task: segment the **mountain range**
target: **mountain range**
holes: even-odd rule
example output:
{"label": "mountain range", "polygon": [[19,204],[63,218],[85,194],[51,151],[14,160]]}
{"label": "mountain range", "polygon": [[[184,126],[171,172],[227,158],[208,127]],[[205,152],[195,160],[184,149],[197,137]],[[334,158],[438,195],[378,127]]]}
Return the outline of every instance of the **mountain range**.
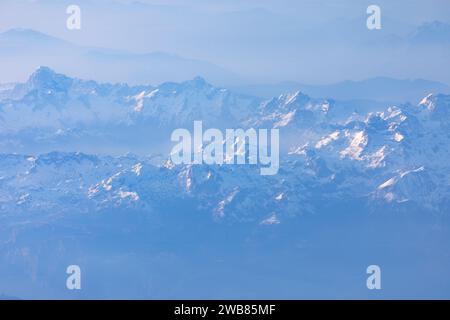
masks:
{"label": "mountain range", "polygon": [[[408,207],[411,203],[439,213],[448,206],[450,169],[447,165],[450,121],[450,97],[442,94],[428,95],[415,105],[408,103],[376,110],[355,109],[333,100],[311,98],[299,92],[283,95],[267,100],[236,94],[225,89],[215,87],[200,78],[181,83],[166,83],[158,87],[98,84],[94,82],[70,78],[41,66],[26,83],[2,89],[0,104],[0,132],[3,152],[29,154],[21,156],[5,154],[3,160],[13,165],[1,175],[4,185],[19,172],[24,175],[20,180],[36,179],[33,173],[39,173],[38,177],[57,179],[47,182],[37,180],[36,185],[60,185],[62,194],[74,192],[88,203],[100,197],[102,204],[120,202],[138,204],[144,208],[156,205],[138,194],[158,192],[140,181],[158,181],[158,186],[166,178],[171,190],[168,194],[193,194],[200,199],[211,198],[200,203],[213,213],[225,209],[227,202],[238,194],[240,188],[251,187],[254,191],[246,196],[251,197],[257,194],[267,201],[266,208],[257,211],[268,215],[283,203],[290,208],[299,208],[306,195],[291,194],[293,184],[304,190],[331,188],[325,195],[334,199],[359,197],[397,207]],[[203,120],[205,126],[225,128],[277,128],[281,130],[281,173],[273,178],[258,177],[256,168],[217,166],[173,166],[168,159],[168,153],[172,144],[169,139],[171,130],[180,127],[191,129],[194,120]],[[31,193],[26,189],[4,188],[3,199],[23,199],[2,203],[5,212],[15,212],[29,202],[23,196]],[[59,173],[40,175],[52,164]],[[52,205],[54,197],[48,198],[38,208]],[[261,202],[245,199],[244,203],[260,206]],[[88,169],[89,177],[83,179],[85,166],[98,169]],[[240,182],[233,182],[237,169]],[[232,215],[238,215],[239,209],[234,206]],[[295,214],[287,209],[282,209],[283,214]],[[32,197],[31,204],[41,198]],[[145,189],[137,191],[132,186]],[[61,209],[68,204],[60,203]]]}
{"label": "mountain range", "polygon": [[[188,58],[170,53],[158,51],[143,53],[135,53],[130,51],[80,45],[32,29],[14,28],[0,33],[0,66],[3,72],[0,76],[0,83],[24,81],[38,66],[44,65],[74,77],[112,83],[125,82],[132,85],[147,84],[157,85],[168,81],[183,82],[198,76],[206,79],[215,85],[224,86],[237,92],[267,99],[280,94],[299,90],[313,97],[328,97],[341,100],[355,100],[359,103],[368,103],[374,105],[380,102],[387,103],[416,102],[428,92],[450,93],[449,84],[423,79],[399,79],[387,77],[372,77],[357,81],[343,81],[326,84],[311,84],[295,81],[285,81],[270,83],[261,82],[259,77],[246,73],[243,68],[238,72],[204,60]],[[368,39],[376,38],[379,46],[399,47],[407,46],[406,50],[418,55],[428,47],[432,49],[427,54],[438,55],[437,61],[447,54],[445,49],[450,40],[449,25],[439,20],[422,24],[405,36],[391,39],[392,35],[370,35]],[[327,30],[331,33],[330,40],[336,38],[336,30]],[[363,29],[357,38],[368,37]],[[444,47],[442,49],[436,48],[437,44]],[[385,65],[389,66],[391,62],[387,61]],[[306,41],[300,37],[299,42]],[[340,29],[341,34],[347,34]],[[298,77],[303,76],[300,71]],[[381,57],[376,61],[385,59]]]}
{"label": "mountain range", "polygon": [[406,102],[417,103],[425,96],[430,93],[450,93],[450,87],[443,83],[421,79],[407,80],[409,79],[402,80],[385,77],[377,77],[358,81],[344,81],[327,85],[313,85],[303,84],[296,82],[284,82],[273,84],[259,84],[233,87],[234,91],[245,94],[268,98],[284,93],[299,91],[304,92],[314,98],[327,97],[346,101],[347,103],[362,104],[369,104],[379,107],[388,104],[397,104]]}
{"label": "mountain range", "polygon": [[[429,93],[417,104],[386,105],[382,108],[348,105],[343,101],[310,97],[298,91],[267,99],[238,94],[224,88],[218,88],[199,78],[179,83],[165,83],[156,87],[148,85],[106,84],[72,78],[42,66],[30,76],[27,82],[4,86],[0,90],[0,278],[0,291],[22,299],[25,286],[30,297],[71,296],[57,286],[68,264],[79,263],[86,269],[91,280],[79,297],[231,297],[239,283],[248,283],[249,287],[240,291],[242,297],[299,296],[340,297],[340,291],[323,292],[327,284],[304,287],[310,273],[326,282],[343,274],[335,288],[348,283],[353,296],[362,294],[352,273],[373,258],[384,262],[385,266],[414,264],[405,274],[412,276],[429,267],[427,259],[434,259],[444,270],[450,263],[445,243],[449,238],[447,215],[450,205],[450,168],[449,163],[450,95]],[[203,120],[205,127],[280,129],[280,170],[276,176],[260,176],[258,165],[175,165],[169,160],[170,131],[179,127],[191,128],[194,120]],[[391,271],[395,289],[386,293],[389,297],[419,296],[424,284],[450,280],[429,272],[416,289],[408,291],[399,271]],[[318,261],[339,266],[328,275]],[[297,265],[304,274],[284,289],[287,279],[296,279]],[[222,286],[209,295],[211,277]],[[448,289],[434,291],[436,297],[447,296]],[[432,252],[422,251],[439,242]],[[158,276],[143,277],[149,270]],[[108,282],[108,277],[117,277],[117,282]],[[406,228],[399,239],[398,228]],[[230,269],[237,281],[230,281]]]}
{"label": "mountain range", "polygon": [[[177,55],[164,52],[136,53],[120,50],[82,46],[31,29],[15,28],[0,33],[0,66],[3,71],[3,76],[0,76],[0,82],[8,82],[21,80],[25,78],[39,65],[48,65],[65,73],[74,75],[81,78],[94,79],[105,82],[151,83],[156,84],[170,80],[175,81],[183,81],[201,75],[216,82],[230,82],[239,80],[239,76],[235,74],[209,62],[181,57]],[[19,60],[21,62],[12,64],[10,62]]]}

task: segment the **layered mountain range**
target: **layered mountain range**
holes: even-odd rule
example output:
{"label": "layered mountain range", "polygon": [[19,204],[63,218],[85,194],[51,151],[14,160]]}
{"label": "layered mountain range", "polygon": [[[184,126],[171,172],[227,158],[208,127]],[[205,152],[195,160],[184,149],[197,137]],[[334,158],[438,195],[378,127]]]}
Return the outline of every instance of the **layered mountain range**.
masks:
{"label": "layered mountain range", "polygon": [[[448,211],[450,207],[450,172],[449,160],[450,96],[432,92],[416,104],[409,103],[379,107],[347,103],[339,100],[311,98],[306,93],[294,92],[269,99],[256,98],[213,86],[200,77],[181,83],[165,83],[159,86],[130,86],[126,84],[104,84],[72,78],[41,66],[26,83],[0,85],[0,290],[6,297],[35,298],[300,298],[374,297],[365,287],[367,265],[377,263],[384,269],[382,297],[423,297],[424,288],[433,287],[427,297],[448,297],[446,270],[450,264],[448,253]],[[194,120],[202,120],[204,128],[260,128],[280,130],[280,167],[277,175],[261,176],[259,165],[175,165],[170,159],[170,132],[177,127],[192,129]],[[79,265],[83,273],[83,289],[76,292],[65,289],[67,265]]]}
{"label": "layered mountain range", "polygon": [[[165,203],[188,201],[216,219],[246,220],[261,223],[279,223],[282,218],[321,211],[324,205],[342,201],[362,201],[373,209],[384,205],[395,210],[417,208],[442,214],[449,208],[450,174],[449,160],[450,97],[442,94],[430,94],[417,105],[405,104],[377,110],[349,108],[344,103],[323,99],[313,99],[298,91],[267,100],[236,94],[226,89],[214,87],[201,78],[181,83],[166,83],[157,87],[102,84],[70,78],[42,66],[24,83],[2,88],[0,104],[0,131],[2,146],[0,181],[1,185],[0,204],[3,213],[60,212],[83,212],[117,208],[149,212],[161,210]],[[202,120],[206,126],[225,128],[280,128],[281,160],[279,173],[272,177],[261,177],[257,165],[173,165],[169,160],[170,131],[178,127],[192,128],[193,120]],[[109,155],[101,145],[101,141],[128,146],[127,155],[120,155],[116,149]],[[148,150],[137,147],[140,141],[159,140],[159,144],[148,144]]]}

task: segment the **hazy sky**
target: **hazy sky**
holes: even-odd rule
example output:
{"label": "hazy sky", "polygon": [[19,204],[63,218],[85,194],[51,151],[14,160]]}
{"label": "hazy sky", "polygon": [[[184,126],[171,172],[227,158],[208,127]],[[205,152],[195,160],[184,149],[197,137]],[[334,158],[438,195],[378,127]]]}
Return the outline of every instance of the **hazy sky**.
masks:
{"label": "hazy sky", "polygon": [[[281,0],[274,1],[264,0],[196,0],[141,1],[83,0],[60,1],[40,0],[1,0],[0,5],[0,32],[15,27],[31,28],[81,45],[112,48],[142,53],[160,51],[177,54],[184,57],[208,61],[248,78],[252,81],[269,82],[291,80],[312,83],[326,83],[348,79],[356,80],[376,76],[390,76],[400,78],[424,78],[450,83],[450,77],[442,69],[448,69],[448,46],[444,48],[439,44],[406,43],[409,36],[423,23],[438,20],[449,24],[450,1],[444,0]],[[69,31],[66,27],[66,7],[70,4],[80,5],[82,12],[82,28],[78,31]],[[382,29],[375,31],[366,29],[366,7],[374,3],[381,7]]]}

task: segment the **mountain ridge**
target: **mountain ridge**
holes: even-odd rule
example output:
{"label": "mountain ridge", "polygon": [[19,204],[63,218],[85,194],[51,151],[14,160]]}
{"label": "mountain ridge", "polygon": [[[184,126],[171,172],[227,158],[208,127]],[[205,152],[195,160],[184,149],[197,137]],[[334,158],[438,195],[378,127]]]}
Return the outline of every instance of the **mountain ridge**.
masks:
{"label": "mountain ridge", "polygon": [[[151,83],[156,84],[172,80],[181,81],[186,80],[200,74],[216,82],[224,82],[239,79],[236,74],[210,62],[182,57],[178,55],[159,51],[144,53],[134,53],[123,50],[108,49],[82,46],[32,29],[18,28],[13,28],[0,33],[0,59],[0,66],[6,71],[4,77],[8,74],[21,75],[13,79],[7,78],[0,78],[0,82],[12,82],[23,81],[37,65],[48,65],[65,73],[72,74],[80,78],[94,78],[98,81],[106,82]],[[13,57],[22,61],[15,69],[1,60],[8,61]],[[32,56],[26,54],[33,51]],[[171,74],[170,80],[166,74]],[[66,61],[71,61],[70,65]]]}
{"label": "mountain ridge", "polygon": [[[445,134],[450,126],[450,99],[448,95],[427,95],[416,105],[407,103],[375,110],[361,110],[357,112],[333,100],[311,98],[303,93],[296,92],[265,100],[236,95],[226,89],[214,87],[201,78],[179,83],[164,83],[158,87],[144,86],[130,87],[125,84],[104,84],[65,77],[43,66],[33,73],[26,84],[17,85],[20,96],[11,88],[10,97],[0,99],[0,121],[14,131],[2,130],[3,140],[18,139],[19,145],[29,141],[32,135],[42,147],[47,138],[55,153],[33,152],[42,156],[22,156],[16,163],[29,168],[19,176],[25,181],[34,175],[40,166],[55,166],[56,177],[62,176],[70,162],[79,166],[82,162],[95,169],[101,162],[104,169],[96,168],[85,181],[68,177],[72,190],[85,190],[73,196],[83,200],[87,208],[95,208],[94,204],[129,205],[136,210],[142,204],[141,211],[158,205],[150,195],[159,193],[147,180],[157,181],[158,187],[170,188],[167,194],[183,195],[180,201],[191,197],[214,217],[226,217],[226,208],[238,197],[248,205],[259,201],[249,200],[259,194],[265,201],[259,211],[267,217],[281,203],[292,209],[299,207],[302,201],[317,203],[307,197],[294,195],[288,185],[296,185],[303,190],[318,190],[329,188],[326,198],[335,201],[344,193],[350,198],[359,197],[368,202],[398,207],[408,206],[411,201],[436,212],[445,203],[448,192],[445,180],[450,170],[445,161],[450,155],[442,146],[450,144],[450,136]],[[148,147],[145,152],[163,154],[159,161],[148,161],[144,155],[111,157],[99,154],[69,153],[51,142],[61,140],[61,147],[71,141],[79,146],[92,141],[93,133],[104,136],[105,142],[116,134],[125,142],[127,152],[133,151],[134,132],[139,128],[142,142],[156,136],[170,147],[169,132],[179,126],[191,126],[193,121],[201,119],[209,126],[219,124],[245,128],[278,128],[281,132],[281,162],[280,173],[274,177],[260,177],[256,166],[175,166],[168,161],[168,148]],[[13,194],[4,199],[18,199],[21,207],[31,192],[12,187]],[[83,167],[66,171],[81,178],[86,174]],[[408,186],[413,176],[423,188]],[[44,184],[65,186],[66,182],[58,180]],[[47,199],[39,208],[52,206],[52,199]],[[433,191],[434,196],[427,199],[427,189]],[[232,205],[235,216],[242,210]],[[2,161],[14,159],[4,154]],[[277,186],[273,192],[268,192],[269,186]],[[70,189],[62,188],[62,192],[70,194]],[[278,214],[275,220],[282,221],[283,217]],[[215,188],[215,192],[209,196],[208,191]],[[295,214],[286,209],[286,215]],[[41,178],[53,176],[45,173]],[[114,138],[112,145],[119,144]],[[150,175],[144,180],[141,175]]]}

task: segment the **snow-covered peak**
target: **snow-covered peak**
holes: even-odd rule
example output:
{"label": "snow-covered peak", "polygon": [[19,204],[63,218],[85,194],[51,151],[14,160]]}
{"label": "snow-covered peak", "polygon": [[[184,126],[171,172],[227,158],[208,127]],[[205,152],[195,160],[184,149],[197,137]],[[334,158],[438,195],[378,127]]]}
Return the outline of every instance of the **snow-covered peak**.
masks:
{"label": "snow-covered peak", "polygon": [[450,122],[450,95],[438,94],[437,95],[433,94],[430,94],[424,98],[419,104],[419,108],[424,109],[430,117],[431,120],[439,121],[444,122]]}

